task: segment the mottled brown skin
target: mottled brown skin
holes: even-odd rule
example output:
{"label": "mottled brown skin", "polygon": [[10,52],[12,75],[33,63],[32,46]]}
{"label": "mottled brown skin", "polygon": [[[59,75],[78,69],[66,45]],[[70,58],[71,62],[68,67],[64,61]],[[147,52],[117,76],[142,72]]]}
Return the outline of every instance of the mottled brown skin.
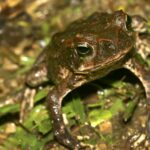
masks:
{"label": "mottled brown skin", "polygon": [[78,87],[86,83],[91,81],[102,77],[106,75],[110,72],[116,69],[121,68],[126,68],[132,71],[139,79],[143,83],[148,101],[150,98],[150,76],[149,70],[144,69],[137,59],[134,55],[136,52],[135,44],[136,40],[136,32],[132,25],[132,18],[122,11],[117,11],[111,14],[107,13],[95,13],[86,19],[81,19],[76,21],[69,25],[65,31],[54,35],[50,44],[40,55],[27,77],[27,82],[30,86],[34,87],[39,85],[47,81],[47,77],[52,83],[53,81],[54,86],[49,92],[47,98],[48,106],[52,120],[53,127],[55,136],[60,143],[71,149],[81,149],[80,143],[70,134],[63,121],[61,109],[62,100],[69,92]]}

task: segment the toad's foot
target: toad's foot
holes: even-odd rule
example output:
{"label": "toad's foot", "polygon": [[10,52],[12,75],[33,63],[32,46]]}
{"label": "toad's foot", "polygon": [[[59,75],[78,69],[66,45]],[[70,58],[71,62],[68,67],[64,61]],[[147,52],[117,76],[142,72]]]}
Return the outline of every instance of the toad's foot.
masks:
{"label": "toad's foot", "polygon": [[72,137],[66,128],[63,130],[59,129],[55,129],[55,132],[54,133],[56,138],[59,142],[60,143],[64,145],[65,147],[67,145],[68,148],[73,150],[77,150],[81,149],[79,150],[83,149],[78,141]]}

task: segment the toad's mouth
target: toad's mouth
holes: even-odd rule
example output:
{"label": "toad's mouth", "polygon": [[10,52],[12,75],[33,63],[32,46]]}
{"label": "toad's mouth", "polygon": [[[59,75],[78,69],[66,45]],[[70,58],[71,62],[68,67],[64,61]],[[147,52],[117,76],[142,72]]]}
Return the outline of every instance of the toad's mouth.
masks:
{"label": "toad's mouth", "polygon": [[[81,71],[80,69],[78,70],[73,69],[75,74],[86,75],[92,72],[97,72],[95,71],[101,70],[108,67],[113,66],[113,64],[115,64],[120,61],[122,61],[123,57],[124,59],[128,53],[132,48],[134,46],[131,46],[131,47],[127,49],[122,52],[122,51],[116,55],[108,58],[109,59],[105,59],[103,62],[99,62],[98,65],[92,65],[88,67],[84,67],[86,68],[85,70],[83,66]],[[119,62],[118,64],[120,64]]]}

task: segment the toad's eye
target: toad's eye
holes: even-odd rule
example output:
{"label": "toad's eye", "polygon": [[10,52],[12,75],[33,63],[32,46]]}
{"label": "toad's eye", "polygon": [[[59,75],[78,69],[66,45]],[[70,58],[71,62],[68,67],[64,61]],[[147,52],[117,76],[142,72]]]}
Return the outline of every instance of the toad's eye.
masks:
{"label": "toad's eye", "polygon": [[81,56],[86,56],[91,54],[93,50],[93,48],[87,43],[79,43],[76,47],[76,49],[77,53]]}

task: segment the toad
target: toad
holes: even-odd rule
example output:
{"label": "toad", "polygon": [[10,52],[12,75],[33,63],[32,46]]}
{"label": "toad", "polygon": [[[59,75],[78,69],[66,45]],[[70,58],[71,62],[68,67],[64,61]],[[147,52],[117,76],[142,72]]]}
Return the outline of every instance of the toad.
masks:
{"label": "toad", "polygon": [[101,13],[97,12],[85,19],[80,19],[74,22],[67,27],[65,31],[55,34],[52,38],[51,42],[42,52],[37,59],[37,60],[28,74],[26,80],[27,84],[32,87],[36,87],[42,84],[48,80],[52,82],[54,86],[49,92],[47,99],[48,107],[52,120],[52,124],[54,132],[55,137],[57,138],[58,142],[71,149],[81,149],[81,145],[79,141],[74,138],[66,127],[63,120],[61,107],[64,97],[70,92],[80,86],[84,84],[103,77],[112,71],[121,68],[125,68],[129,70],[135,74],[141,82],[145,90],[147,101],[147,106],[150,107],[150,71],[141,64],[138,60],[135,54],[139,52],[136,45],[137,39],[137,35],[144,30],[144,27],[142,26],[137,30],[139,20],[135,17],[130,16],[120,10],[113,13]]}

